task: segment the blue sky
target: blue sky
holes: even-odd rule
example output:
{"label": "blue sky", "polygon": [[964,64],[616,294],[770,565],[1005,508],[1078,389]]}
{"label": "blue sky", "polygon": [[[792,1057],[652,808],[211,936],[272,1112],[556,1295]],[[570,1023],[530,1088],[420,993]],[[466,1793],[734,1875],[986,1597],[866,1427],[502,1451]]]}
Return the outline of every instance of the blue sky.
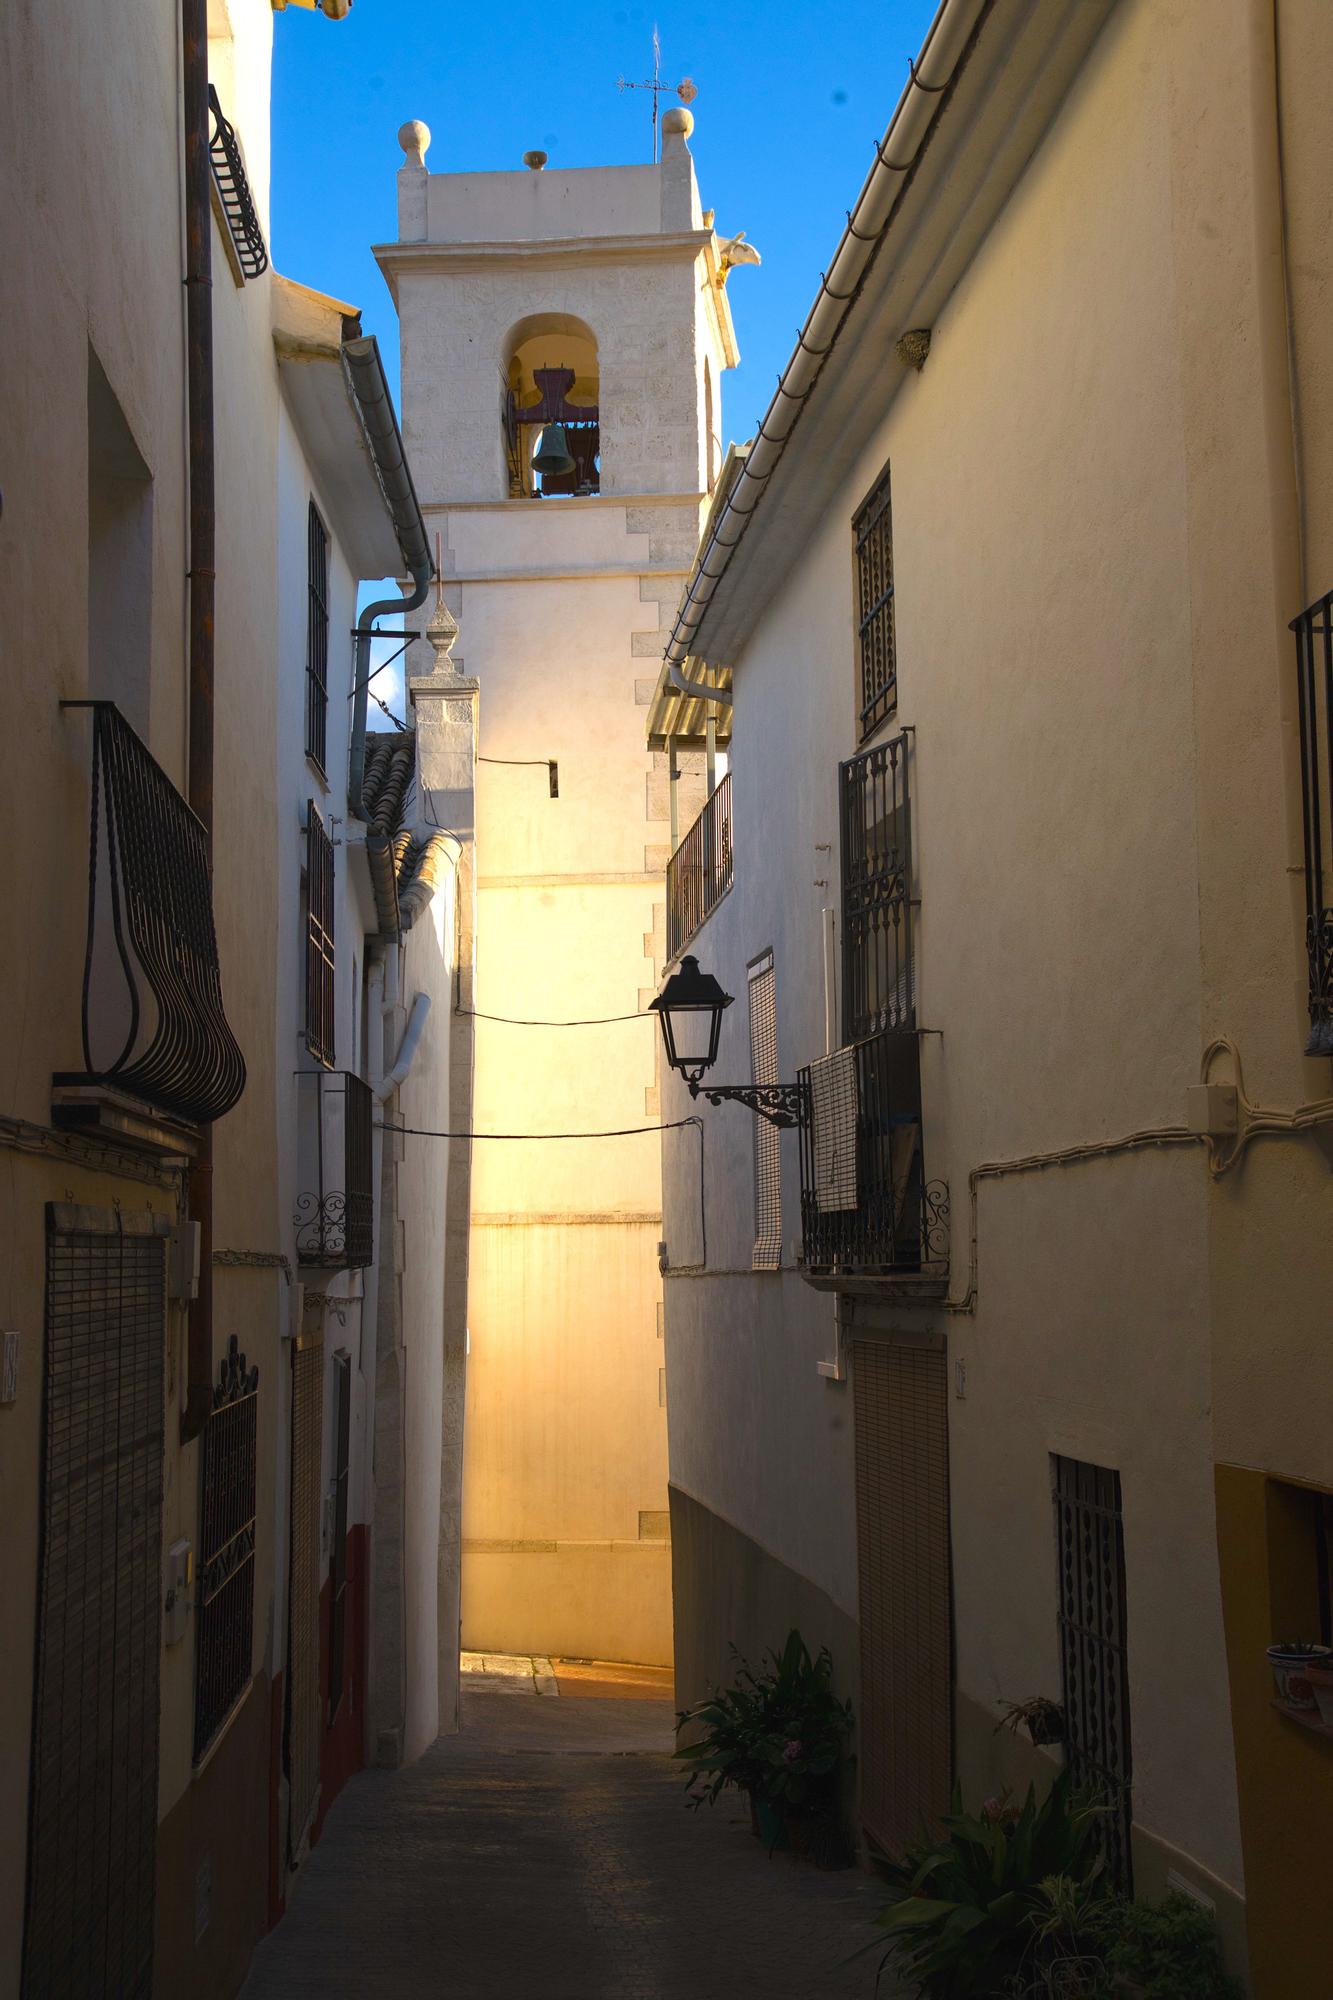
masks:
{"label": "blue sky", "polygon": [[428,164],[434,171],[518,169],[524,149],[542,147],[555,165],[591,166],[651,159],[651,129],[646,92],[618,92],[617,78],[650,75],[652,27],[660,26],[664,80],[691,76],[698,88],[692,149],[703,199],[724,235],[744,229],[763,257],[762,267],[737,269],[728,284],[743,361],[723,379],[723,439],[749,437],[766,407],[840,231],[934,10],[934,0],[848,0],[836,9],[807,0],[644,6],[629,0],[592,0],[566,21],[560,9],[529,4],[446,6],[439,0],[359,0],[341,23],[291,7],[275,16],[272,233],[275,265],[288,276],[359,304],[397,383],[397,317],[368,246],[395,235],[396,132],[406,118],[423,117],[433,134]]}

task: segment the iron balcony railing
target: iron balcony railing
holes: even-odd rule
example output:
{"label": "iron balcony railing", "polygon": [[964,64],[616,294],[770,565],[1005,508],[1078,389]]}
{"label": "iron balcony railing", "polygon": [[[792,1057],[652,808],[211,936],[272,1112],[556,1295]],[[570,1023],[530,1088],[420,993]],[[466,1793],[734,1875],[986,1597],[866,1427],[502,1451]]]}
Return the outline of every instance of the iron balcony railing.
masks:
{"label": "iron balcony railing", "polygon": [[668,956],[677,957],[731,887],[733,878],[733,853],[730,773],[718,784],[666,867]]}
{"label": "iron balcony railing", "polygon": [[318,1070],[298,1073],[299,1110],[298,1165],[300,1192],[294,1217],[299,1262],[334,1269],[365,1268],[374,1258],[373,1142],[373,1099],[369,1086],[356,1074]]}
{"label": "iron balcony railing", "polygon": [[216,90],[210,84],[209,101],[214,123],[210,139],[210,160],[214,182],[239,264],[245,279],[253,279],[263,274],[269,262],[263,231],[254,203],[236,132],[223,114]]}
{"label": "iron balcony railing", "polygon": [[1296,637],[1301,760],[1310,1030],[1305,1053],[1312,1055],[1333,1055],[1333,591],[1306,609],[1290,626]]}
{"label": "iron balcony railing", "polygon": [[910,734],[905,731],[840,766],[844,1029],[848,1041],[857,1041],[883,1030],[907,1029],[915,1024],[915,996],[912,816],[909,777]]}
{"label": "iron balcony railing", "polygon": [[184,1120],[203,1123],[220,1118],[238,1102],[245,1085],[245,1062],[223,1010],[206,836],[203,826],[113,703],[101,701],[63,703],[93,711],[88,922],[82,997],[83,1072],[58,1072],[56,1085],[110,1084]]}
{"label": "iron balcony railing", "polygon": [[947,1275],[949,1248],[949,1197],[946,1183],[927,1180],[922,1147],[918,1036],[910,1032],[885,1030],[797,1072],[802,1101],[800,1152],[803,1265],[809,1275]]}

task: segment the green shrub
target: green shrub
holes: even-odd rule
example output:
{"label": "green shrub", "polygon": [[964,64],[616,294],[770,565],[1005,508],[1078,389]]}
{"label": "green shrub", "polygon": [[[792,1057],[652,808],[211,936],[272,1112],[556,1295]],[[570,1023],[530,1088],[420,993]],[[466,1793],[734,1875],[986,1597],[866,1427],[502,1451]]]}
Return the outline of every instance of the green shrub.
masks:
{"label": "green shrub", "polygon": [[1031,1786],[1020,1809],[993,1800],[978,1816],[962,1812],[960,1794],[939,1838],[911,1844],[899,1857],[883,1863],[891,1900],[877,1920],[890,1939],[883,1961],[917,1982],[926,2000],[967,2000],[1024,1988],[1041,1963],[1067,1953],[1073,1943],[1058,1932],[1051,1885],[1058,1880],[1084,1900],[1094,1892],[1101,1870],[1096,1837],[1100,1807],[1071,1789],[1067,1775],[1061,1772],[1040,1804]]}
{"label": "green shrub", "polygon": [[1238,2000],[1242,1988],[1224,1972],[1215,1920],[1209,1911],[1184,1894],[1173,1893],[1156,1905],[1110,1897],[1095,1915],[1089,1933],[1099,1941],[1110,1973],[1143,1987],[1150,2000]]}

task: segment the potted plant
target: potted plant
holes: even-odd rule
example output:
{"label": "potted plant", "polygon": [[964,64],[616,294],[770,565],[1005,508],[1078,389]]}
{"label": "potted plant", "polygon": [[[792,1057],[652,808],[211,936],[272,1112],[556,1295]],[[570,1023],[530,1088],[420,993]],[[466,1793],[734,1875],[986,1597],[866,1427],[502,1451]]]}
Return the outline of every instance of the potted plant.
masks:
{"label": "potted plant", "polygon": [[1097,1894],[1102,1869],[1097,1850],[1097,1821],[1102,1809],[1084,1794],[1073,1792],[1067,1773],[1061,1771],[1040,1804],[1031,1785],[1020,1808],[1002,1798],[989,1801],[977,1815],[964,1812],[956,1791],[953,1812],[941,1822],[941,1835],[910,1844],[899,1855],[881,1860],[891,1899],[876,1921],[889,1938],[884,1962],[891,1960],[898,1975],[916,1982],[923,2000],[960,2000],[975,1994],[1029,1990],[1044,1961],[1069,1956],[1069,1939],[1055,1934],[1048,1885],[1060,1877],[1080,1899]]}
{"label": "potted plant", "polygon": [[1158,1904],[1137,1903],[1120,1896],[1108,1897],[1086,1927],[1101,1949],[1114,1992],[1125,2000],[1137,2000],[1141,1994],[1151,2000],[1240,2000],[1241,1986],[1224,1971],[1214,1913],[1190,1897],[1175,1891]]}
{"label": "potted plant", "polygon": [[1020,1727],[1025,1727],[1032,1745],[1040,1747],[1062,1744],[1066,1736],[1066,1718],[1062,1705],[1048,1697],[1036,1696],[1016,1702],[1000,1702],[1005,1712],[995,1729],[1006,1728],[1016,1736]]}
{"label": "potted plant", "polygon": [[1333,1662],[1333,1649],[1317,1642],[1298,1638],[1291,1641],[1274,1643],[1267,1650],[1278,1701],[1295,1710],[1314,1712],[1317,1705],[1313,1687],[1308,1677],[1308,1667]]}
{"label": "potted plant", "polygon": [[792,1630],[781,1653],[770,1653],[756,1671],[732,1648],[739,1667],[731,1688],[715,1691],[678,1716],[678,1727],[699,1732],[675,1754],[691,1768],[687,1788],[692,1806],[713,1802],[725,1786],[734,1785],[749,1795],[753,1827],[769,1849],[790,1845],[826,1865],[836,1865],[844,1847],[837,1810],[838,1777],[852,1723],[852,1708],[832,1691],[832,1660],[826,1648],[813,1659],[798,1631]]}

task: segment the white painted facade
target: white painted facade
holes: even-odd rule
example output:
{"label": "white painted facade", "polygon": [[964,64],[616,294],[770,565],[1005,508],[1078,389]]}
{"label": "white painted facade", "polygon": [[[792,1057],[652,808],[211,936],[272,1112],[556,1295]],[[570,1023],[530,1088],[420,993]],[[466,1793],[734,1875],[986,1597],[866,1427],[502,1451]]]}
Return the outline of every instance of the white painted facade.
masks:
{"label": "white painted facade", "polygon": [[[483,174],[427,172],[424,127],[404,126],[398,242],[376,251],[399,306],[405,436],[428,524],[439,535],[447,604],[460,629],[453,660],[480,686],[475,1130],[480,1134],[574,1134],[628,1128],[623,1139],[478,1142],[473,1156],[463,1635],[467,1647],[663,1661],[671,1649],[663,1353],[660,1337],[658,1095],[652,1026],[635,1018],[582,1029],[517,1025],[635,1014],[652,995],[663,952],[663,886],[669,818],[665,761],[645,754],[641,729],[662,629],[693,551],[712,461],[704,416],[735,350],[715,237],[702,216],[681,112],[658,167]],[[598,403],[601,490],[564,498],[511,498],[500,409],[509,365],[561,365],[565,341],[580,373],[571,400]]]}

